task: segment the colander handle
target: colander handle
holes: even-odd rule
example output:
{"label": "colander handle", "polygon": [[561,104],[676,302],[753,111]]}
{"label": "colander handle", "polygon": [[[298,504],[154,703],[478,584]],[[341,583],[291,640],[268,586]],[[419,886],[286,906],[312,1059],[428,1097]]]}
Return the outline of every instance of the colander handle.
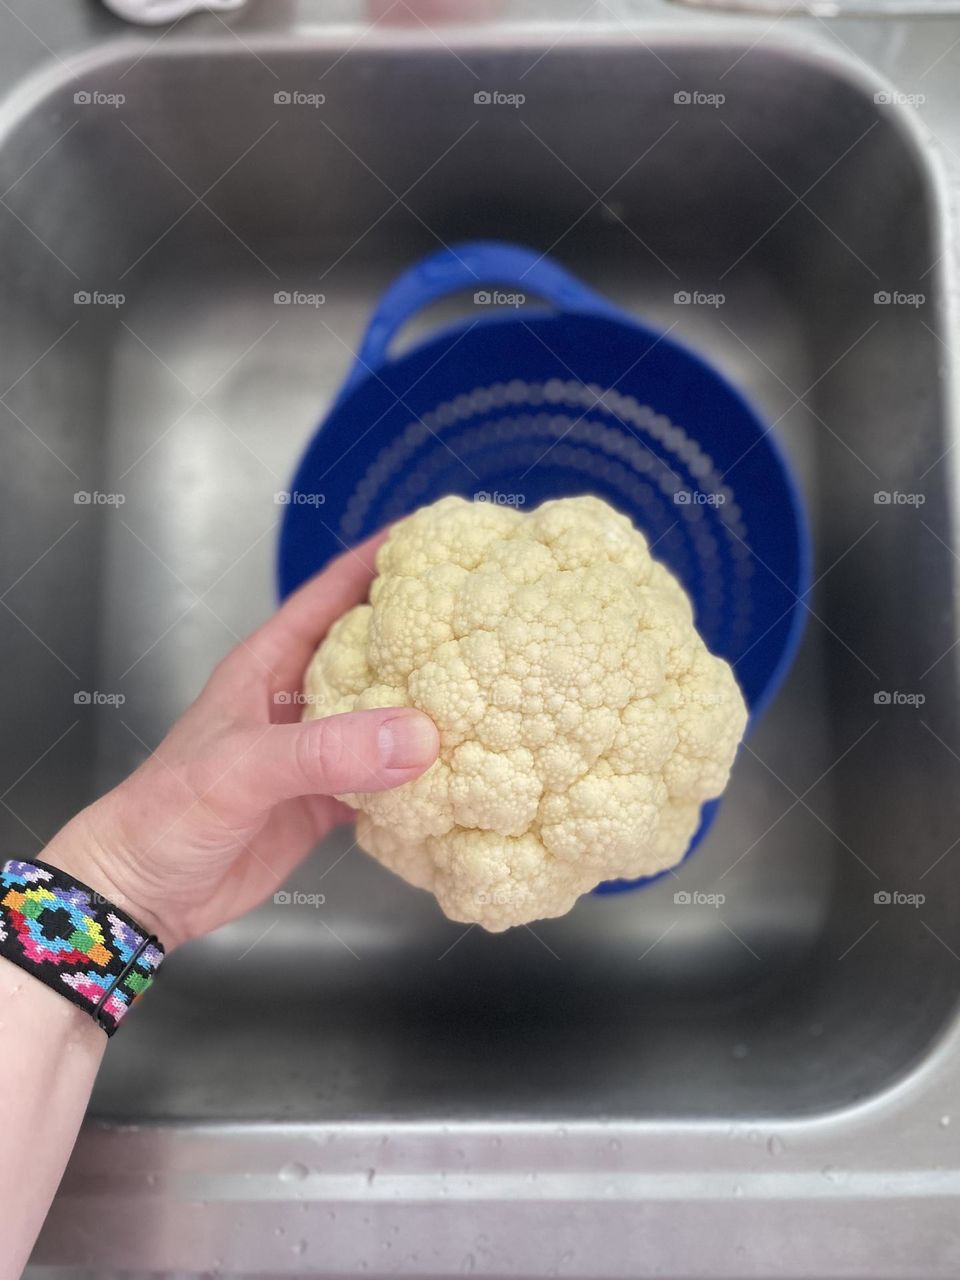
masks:
{"label": "colander handle", "polygon": [[486,290],[493,286],[509,286],[537,296],[565,310],[597,314],[623,319],[616,308],[546,256],[526,247],[498,241],[472,241],[439,250],[410,267],[383,294],[374,311],[360,345],[354,365],[341,392],[341,398],[385,362],[391,341],[407,321],[430,304],[448,295],[467,289]]}

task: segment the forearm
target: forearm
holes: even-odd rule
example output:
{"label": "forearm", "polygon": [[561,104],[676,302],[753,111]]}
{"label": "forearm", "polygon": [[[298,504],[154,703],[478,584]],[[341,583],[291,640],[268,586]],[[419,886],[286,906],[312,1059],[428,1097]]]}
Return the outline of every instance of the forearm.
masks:
{"label": "forearm", "polygon": [[[18,1276],[28,1257],[55,1194],[81,1124],[109,1037],[89,1011],[8,958],[0,955],[0,1095],[7,1099],[3,1137],[4,1156],[0,1159],[0,1200],[8,1226],[7,1243],[16,1256],[9,1275]],[[119,907],[125,905],[100,861],[94,816],[103,802],[78,814],[53,838],[39,858]]]}
{"label": "forearm", "polygon": [[[84,1115],[108,1036],[150,984],[166,952],[227,922],[263,901],[345,813],[336,794],[385,789],[415,779],[438,757],[438,733],[426,716],[411,708],[371,708],[301,724],[293,694],[318,643],[332,623],[366,594],[373,575],[374,540],[346,554],[292,596],[281,610],[220,663],[202,693],[148,759],[123,783],[75,816],[51,841],[34,865],[13,858],[0,877],[8,886],[0,921],[8,930],[0,962],[0,1086],[6,1105],[0,1160],[0,1207],[10,1269],[0,1262],[0,1280],[19,1275],[52,1201]],[[63,981],[80,1003],[59,993]],[[43,929],[27,923],[44,917]]]}
{"label": "forearm", "polygon": [[4,1097],[3,1156],[0,1160],[0,1202],[3,1206],[6,1248],[13,1251],[9,1276],[18,1276],[25,1264],[55,1193],[76,1138],[107,1041],[105,1033],[87,1013],[8,960],[0,957],[0,1096]]}

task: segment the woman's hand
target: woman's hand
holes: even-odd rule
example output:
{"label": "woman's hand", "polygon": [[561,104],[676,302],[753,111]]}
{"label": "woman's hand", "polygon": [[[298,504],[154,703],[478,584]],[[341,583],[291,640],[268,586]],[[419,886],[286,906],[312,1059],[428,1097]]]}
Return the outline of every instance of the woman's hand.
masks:
{"label": "woman's hand", "polygon": [[435,761],[438,749],[437,731],[426,715],[411,709],[369,710],[300,723],[299,693],[304,671],[323,635],[340,615],[364,598],[374,574],[373,558],[382,534],[342,556],[288,599],[276,614],[222,660],[198,698],[145,763],[124,782],[82,812],[60,831],[42,855],[112,900],[157,935],[167,951],[244,913],[270,894],[330,829],[352,813],[332,796],[347,792],[380,790],[414,779]]}
{"label": "woman's hand", "polygon": [[[331,622],[365,595],[373,575],[374,539],[339,559],[287,601],[278,613],[224,659],[198,698],[146,762],[123,783],[72,819],[40,854],[121,907],[170,949],[243,913],[271,893],[330,827],[351,813],[332,794],[386,788],[416,777],[436,759],[437,731],[428,717],[409,709],[368,711],[299,723],[298,693],[305,668]],[[6,1242],[10,1275],[19,1274],[51,1201],[80,1124],[107,1039],[90,1014],[0,956],[0,1095],[17,1100],[5,1122],[4,1145],[14,1158],[0,1162],[0,1202],[12,1227]]]}

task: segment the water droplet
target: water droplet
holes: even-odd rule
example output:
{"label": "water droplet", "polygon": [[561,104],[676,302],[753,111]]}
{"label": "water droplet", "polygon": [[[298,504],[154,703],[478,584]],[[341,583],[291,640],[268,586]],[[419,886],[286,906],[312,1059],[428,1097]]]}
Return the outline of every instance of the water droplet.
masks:
{"label": "water droplet", "polygon": [[748,1132],[748,1141],[752,1143],[758,1143],[761,1139],[761,1132],[755,1129]]}
{"label": "water droplet", "polygon": [[733,1193],[735,1197],[740,1198],[744,1195],[744,1190],[742,1184],[736,1184]]}
{"label": "water droplet", "polygon": [[302,1239],[290,1245],[291,1251],[294,1255],[303,1255],[306,1251],[308,1247],[308,1242]]}
{"label": "water droplet", "polygon": [[845,1171],[834,1166],[826,1165],[821,1172],[823,1177],[832,1184],[837,1185],[841,1184],[845,1180],[846,1176]]}
{"label": "water droplet", "polygon": [[768,1140],[766,1146],[768,1153],[772,1156],[776,1156],[780,1154],[784,1151],[784,1143],[777,1135],[773,1135]]}
{"label": "water droplet", "polygon": [[281,1180],[286,1182],[293,1181],[301,1181],[305,1179],[309,1176],[309,1170],[305,1164],[295,1161],[284,1165],[279,1172],[279,1176]]}
{"label": "water droplet", "polygon": [[615,1138],[610,1140],[609,1145],[610,1150],[615,1151],[619,1151],[621,1148],[621,1141]]}
{"label": "water droplet", "polygon": [[285,1228],[282,1226],[277,1226],[274,1230],[274,1234],[279,1237],[285,1236]]}
{"label": "water droplet", "polygon": [[939,1124],[941,1128],[946,1128],[950,1125],[951,1119],[950,1114],[945,1114],[940,1117]]}
{"label": "water droplet", "polygon": [[372,1185],[376,1176],[376,1172],[375,1168],[368,1168],[366,1174],[366,1181],[368,1185]]}
{"label": "water droplet", "polygon": [[476,1261],[473,1253],[465,1255],[460,1268],[462,1274],[469,1274],[473,1272],[476,1265]]}

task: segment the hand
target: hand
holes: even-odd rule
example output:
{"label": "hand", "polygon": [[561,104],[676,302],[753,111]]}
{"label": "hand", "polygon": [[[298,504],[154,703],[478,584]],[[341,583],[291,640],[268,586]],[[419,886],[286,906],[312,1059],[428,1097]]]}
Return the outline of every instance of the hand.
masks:
{"label": "hand", "polygon": [[157,934],[167,951],[248,911],[271,893],[332,827],[353,814],[333,795],[385,789],[413,779],[433,763],[438,751],[437,729],[425,715],[412,709],[369,710],[300,723],[297,696],[305,669],[324,634],[341,614],[364,598],[374,574],[373,558],[383,533],[341,557],[289,598],[277,613],[220,662],[203,691],[147,761],[126,780],[73,819],[52,841],[41,858],[74,874]]}

